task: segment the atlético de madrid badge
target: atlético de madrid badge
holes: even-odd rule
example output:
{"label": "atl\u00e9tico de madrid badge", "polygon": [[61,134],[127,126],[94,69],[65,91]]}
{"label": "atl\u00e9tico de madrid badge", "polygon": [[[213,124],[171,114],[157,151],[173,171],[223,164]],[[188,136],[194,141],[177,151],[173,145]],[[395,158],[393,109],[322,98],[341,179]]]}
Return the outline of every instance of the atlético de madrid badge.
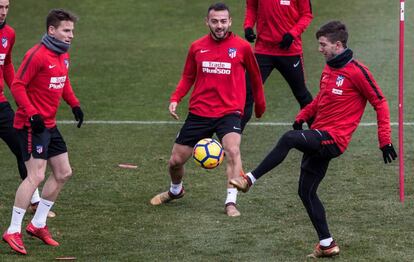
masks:
{"label": "atl\u00e9tico de madrid badge", "polygon": [[343,75],[339,75],[336,80],[336,84],[338,88],[339,87],[342,86],[345,78]]}
{"label": "atl\u00e9tico de madrid badge", "polygon": [[7,37],[3,36],[1,40],[3,48],[6,48],[8,44],[8,40]]}
{"label": "atl\u00e9tico de madrid badge", "polygon": [[233,59],[235,56],[236,58],[237,50],[236,48],[230,48],[229,47],[228,52],[229,57]]}

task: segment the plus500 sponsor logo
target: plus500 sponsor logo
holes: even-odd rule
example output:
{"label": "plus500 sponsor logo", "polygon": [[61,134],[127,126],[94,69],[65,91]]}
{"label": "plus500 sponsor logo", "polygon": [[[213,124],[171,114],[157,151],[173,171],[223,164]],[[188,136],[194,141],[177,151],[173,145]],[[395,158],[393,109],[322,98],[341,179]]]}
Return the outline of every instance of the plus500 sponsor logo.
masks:
{"label": "plus500 sponsor logo", "polygon": [[202,71],[203,73],[218,74],[224,74],[228,75],[231,74],[231,63],[221,62],[215,62],[207,61],[203,61],[202,64]]}
{"label": "plus500 sponsor logo", "polygon": [[59,77],[51,77],[49,87],[49,89],[62,89],[64,87],[66,79],[66,76],[63,76]]}

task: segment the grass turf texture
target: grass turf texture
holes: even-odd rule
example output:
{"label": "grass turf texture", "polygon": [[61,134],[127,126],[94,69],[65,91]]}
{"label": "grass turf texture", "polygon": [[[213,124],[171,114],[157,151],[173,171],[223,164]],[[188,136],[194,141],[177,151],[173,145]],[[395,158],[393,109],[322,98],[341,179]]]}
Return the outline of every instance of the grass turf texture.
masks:
{"label": "grass turf texture", "polygon": [[[62,256],[74,256],[83,261],[301,261],[317,241],[314,231],[296,192],[299,169],[300,154],[293,150],[282,165],[259,181],[250,192],[239,196],[240,218],[226,218],[223,209],[225,194],[224,166],[208,171],[196,167],[192,161],[188,163],[185,184],[187,194],[183,199],[161,207],[151,207],[148,202],[153,195],[167,189],[169,184],[166,165],[178,125],[85,125],[79,130],[72,124],[59,126],[69,146],[70,158],[75,174],[63,190],[54,208],[59,217],[49,220],[49,227],[62,246],[54,249],[23,236],[30,256],[23,258],[11,253],[5,243],[0,244],[0,261],[31,261],[50,260]],[[26,50],[39,40],[44,31],[44,18],[51,7],[64,7],[72,10],[80,16],[71,53],[71,80],[88,120],[171,120],[167,110],[169,96],[179,78],[190,42],[206,33],[202,18],[208,5],[205,1],[119,1],[70,1],[20,0],[12,2],[8,23],[16,29],[17,37],[14,53],[15,66],[19,65]],[[381,153],[377,148],[376,127],[359,127],[346,154],[332,162],[326,178],[320,187],[319,194],[326,206],[331,231],[343,251],[337,261],[410,261],[414,260],[413,241],[413,194],[412,161],[413,127],[406,127],[406,202],[402,206],[398,201],[397,163],[386,166],[382,163]],[[356,57],[368,65],[389,100],[392,121],[397,122],[397,70],[398,4],[390,1],[323,1],[313,1],[314,21],[304,35],[306,76],[312,94],[316,94],[324,61],[317,49],[314,33],[321,24],[332,19],[340,19],[347,23],[350,33],[349,46],[354,50]],[[292,122],[298,108],[284,80],[275,71],[266,84],[268,110],[261,121]],[[249,127],[243,137],[242,156],[246,170],[253,168],[264,156],[288,127]],[[4,231],[9,223],[14,194],[19,182],[14,160],[4,143],[0,148],[1,185],[0,204],[0,225]],[[410,85],[413,81],[411,60],[407,59],[405,121],[413,121],[413,110],[409,103],[414,95]],[[233,12],[233,32],[242,33],[244,1],[227,1]],[[414,27],[407,16],[406,28],[407,58],[411,57]],[[73,116],[67,106],[62,106],[58,118],[72,120]],[[137,163],[138,169],[122,169],[116,166],[122,162]],[[375,121],[374,111],[368,106],[363,122]],[[185,99],[179,108],[180,117],[185,118],[187,105]],[[407,3],[406,16],[414,9]],[[394,127],[393,139],[397,145],[397,133]],[[26,215],[25,226],[30,216]]]}

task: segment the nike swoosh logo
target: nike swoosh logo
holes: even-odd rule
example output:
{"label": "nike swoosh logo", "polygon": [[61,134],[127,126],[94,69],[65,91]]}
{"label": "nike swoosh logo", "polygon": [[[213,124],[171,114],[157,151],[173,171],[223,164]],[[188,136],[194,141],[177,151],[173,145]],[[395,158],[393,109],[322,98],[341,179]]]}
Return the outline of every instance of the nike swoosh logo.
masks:
{"label": "nike swoosh logo", "polygon": [[10,240],[15,246],[21,250],[25,249],[17,243],[12,239],[10,239]]}
{"label": "nike swoosh logo", "polygon": [[49,69],[51,69],[57,66],[55,65],[49,65]]}
{"label": "nike swoosh logo", "polygon": [[233,126],[233,129],[237,130],[241,130],[242,129],[235,126]]}
{"label": "nike swoosh logo", "polygon": [[211,50],[200,50],[200,53],[205,53]]}
{"label": "nike swoosh logo", "polygon": [[300,60],[296,63],[292,65],[296,68],[299,64],[300,62]]}

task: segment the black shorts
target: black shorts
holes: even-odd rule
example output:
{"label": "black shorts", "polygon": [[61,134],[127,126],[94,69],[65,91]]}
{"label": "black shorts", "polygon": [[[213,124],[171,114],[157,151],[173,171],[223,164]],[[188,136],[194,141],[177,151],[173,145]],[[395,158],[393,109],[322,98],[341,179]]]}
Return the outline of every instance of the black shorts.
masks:
{"label": "black shorts", "polygon": [[33,133],[26,128],[22,129],[17,129],[19,139],[24,161],[29,161],[31,154],[34,158],[46,160],[50,158],[67,152],[66,144],[61,134],[56,126],[50,129],[46,128],[42,133],[37,134]]}
{"label": "black shorts", "polygon": [[241,134],[241,115],[237,114],[229,114],[224,116],[220,118],[210,118],[198,116],[193,114],[189,113],[185,122],[177,136],[175,143],[183,145],[187,145],[191,147],[194,147],[198,141],[204,138],[211,138],[215,132],[220,141],[221,141],[224,136],[229,133],[233,132]]}

